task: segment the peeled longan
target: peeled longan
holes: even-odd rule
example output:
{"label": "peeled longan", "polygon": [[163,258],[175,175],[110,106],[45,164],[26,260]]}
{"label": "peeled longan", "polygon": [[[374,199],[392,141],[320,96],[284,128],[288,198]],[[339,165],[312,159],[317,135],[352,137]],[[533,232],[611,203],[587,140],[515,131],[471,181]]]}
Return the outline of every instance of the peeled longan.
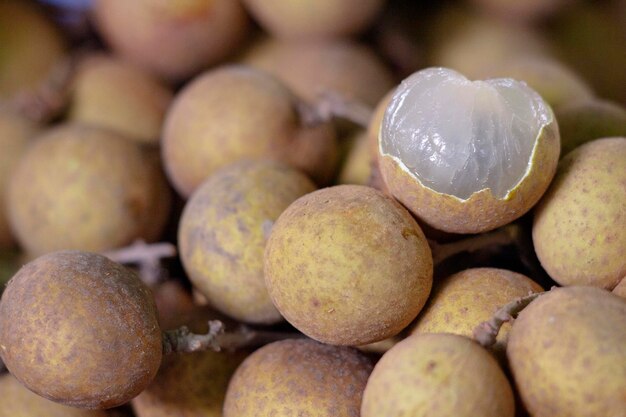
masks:
{"label": "peeled longan", "polygon": [[278,415],[351,417],[358,416],[362,397],[362,393],[372,368],[371,362],[362,353],[350,348],[325,345],[311,340],[302,339],[280,341],[264,346],[249,356],[236,371],[229,385],[224,406],[224,417],[269,417]]}
{"label": "peeled longan", "polygon": [[293,38],[313,38],[342,36],[356,34],[367,28],[382,9],[386,1],[382,0],[302,0],[298,1],[270,0],[243,0],[249,11],[267,31],[278,37]]}
{"label": "peeled longan", "polygon": [[10,223],[20,244],[33,256],[56,250],[67,249],[102,251],[129,244],[137,238],[154,239],[163,228],[170,205],[170,194],[156,159],[137,145],[122,136],[109,131],[77,124],[62,125],[42,134],[28,150],[18,165],[9,185],[8,196],[8,209]]}
{"label": "peeled longan", "polygon": [[279,81],[270,75],[258,70],[242,66],[224,66],[209,71],[195,79],[180,92],[167,114],[162,145],[163,161],[169,178],[181,195],[188,197],[207,178],[219,168],[242,159],[264,158],[281,161],[301,170],[319,183],[327,183],[334,174],[337,156],[335,133],[331,123],[306,122],[306,117],[301,111],[304,104],[298,99]]}
{"label": "peeled longan", "polygon": [[419,226],[407,211],[393,199],[370,187],[354,185],[342,185],[316,191],[299,198],[284,211],[273,226],[265,251],[265,280],[271,298],[285,319],[308,336],[325,343],[344,345],[361,345],[379,341],[397,334],[414,319],[426,302],[432,283],[433,262],[429,246]]}
{"label": "peeled longan", "polygon": [[121,405],[140,393],[154,378],[161,362],[163,337],[158,324],[156,307],[150,291],[132,271],[98,254],[65,250],[45,255],[27,264],[11,279],[0,301],[0,356],[11,373],[29,389],[50,400],[75,407],[99,409],[109,408]]}
{"label": "peeled longan", "polygon": [[95,25],[104,39],[116,53],[159,76],[170,80],[179,81],[190,77],[223,59],[243,42],[248,28],[248,20],[239,0],[136,0],[132,1],[120,0],[97,0],[94,7]]}
{"label": "peeled longan", "polygon": [[128,63],[108,55],[96,55],[89,57],[81,63],[73,81],[71,106],[69,112],[69,120],[90,124],[118,132],[132,139],[142,143],[159,144],[164,116],[173,96],[169,88],[151,74]]}

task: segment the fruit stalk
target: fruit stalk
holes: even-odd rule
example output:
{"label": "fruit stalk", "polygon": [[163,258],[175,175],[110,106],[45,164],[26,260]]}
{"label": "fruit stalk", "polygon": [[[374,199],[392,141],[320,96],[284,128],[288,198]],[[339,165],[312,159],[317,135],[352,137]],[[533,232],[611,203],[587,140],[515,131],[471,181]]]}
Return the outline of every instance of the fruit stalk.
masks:
{"label": "fruit stalk", "polygon": [[368,106],[358,101],[346,97],[336,92],[327,90],[320,93],[316,101],[312,105],[303,102],[299,103],[298,110],[305,125],[312,126],[328,122],[335,118],[340,118],[345,119],[367,130],[374,111]]}
{"label": "fruit stalk", "polygon": [[134,242],[129,246],[103,253],[103,255],[115,262],[123,264],[135,264],[139,266],[139,274],[143,282],[149,286],[153,286],[162,281],[163,275],[160,263],[162,259],[174,257],[177,253],[176,248],[173,244],[165,242],[147,244],[144,240],[140,239]]}
{"label": "fruit stalk", "polygon": [[487,348],[495,344],[497,336],[501,327],[504,323],[516,318],[519,313],[534,300],[546,292],[541,292],[539,293],[532,293],[526,296],[518,298],[500,308],[494,315],[492,318],[478,325],[473,332],[474,338],[479,344],[486,348]]}
{"label": "fruit stalk", "polygon": [[200,335],[193,333],[185,326],[164,332],[163,341],[163,354],[178,353],[191,353],[211,349],[215,351],[228,350],[235,350],[248,347],[259,346],[282,340],[302,338],[304,336],[298,333],[289,333],[266,331],[260,331],[249,328],[248,326],[242,325],[235,331],[226,333],[224,329],[224,324],[218,320],[212,320],[208,322],[209,326],[208,332],[204,335]]}

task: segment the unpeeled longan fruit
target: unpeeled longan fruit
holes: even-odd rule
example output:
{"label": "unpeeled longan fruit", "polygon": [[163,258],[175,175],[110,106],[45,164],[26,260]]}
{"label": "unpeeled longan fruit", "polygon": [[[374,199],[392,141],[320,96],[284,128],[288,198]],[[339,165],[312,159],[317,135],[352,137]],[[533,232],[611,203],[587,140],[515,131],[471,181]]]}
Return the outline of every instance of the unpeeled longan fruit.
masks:
{"label": "unpeeled longan fruit", "polygon": [[170,193],[156,158],[126,138],[115,133],[99,128],[77,124],[65,124],[43,133],[28,150],[16,168],[9,185],[8,196],[9,221],[17,239],[24,249],[32,255],[38,255],[57,250],[68,249],[103,251],[129,244],[139,238],[150,240],[156,238],[164,226],[170,206]]}
{"label": "unpeeled longan fruit", "polygon": [[302,111],[304,104],[279,81],[270,75],[258,70],[243,66],[224,66],[209,71],[196,78],[179,93],[167,114],[162,143],[163,162],[170,180],[181,195],[188,197],[207,178],[219,168],[243,159],[270,159],[280,161],[299,169],[319,183],[327,183],[334,174],[337,156],[337,148],[334,129],[329,122],[308,122]]}
{"label": "unpeeled longan fruit", "polygon": [[361,345],[379,341],[397,334],[413,320],[426,302],[432,283],[433,264],[430,249],[421,229],[405,208],[391,198],[372,188],[358,185],[342,185],[316,191],[299,198],[284,211],[273,226],[265,251],[265,280],[271,298],[282,315],[294,326],[311,338],[327,343],[341,345]]}
{"label": "unpeeled longan fruit", "polygon": [[74,251],[64,251],[47,254],[27,264],[11,279],[0,301],[0,356],[11,373],[30,390],[53,401],[81,408],[102,409],[114,407],[125,403],[145,389],[155,376],[162,360],[163,338],[158,322],[156,308],[151,292],[132,271],[98,254]]}
{"label": "unpeeled longan fruit", "polygon": [[492,355],[474,341],[464,336],[440,333],[442,334],[419,334],[410,336],[397,344],[386,353],[376,365],[368,381],[363,397],[361,417],[425,417],[432,416],[477,417],[513,417],[515,412],[513,393],[507,378]]}
{"label": "unpeeled longan fruit", "polygon": [[274,416],[347,417],[358,416],[362,397],[362,393],[372,368],[370,360],[355,349],[325,345],[308,339],[277,341],[261,348],[248,357],[237,370],[229,385],[224,406],[224,417],[270,417]]}

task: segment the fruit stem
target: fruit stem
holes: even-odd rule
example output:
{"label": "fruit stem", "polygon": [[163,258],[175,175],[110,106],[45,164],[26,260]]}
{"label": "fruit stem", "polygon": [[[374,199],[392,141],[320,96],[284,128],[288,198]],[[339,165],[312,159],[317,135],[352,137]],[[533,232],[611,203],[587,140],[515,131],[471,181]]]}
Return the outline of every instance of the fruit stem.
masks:
{"label": "fruit stem", "polygon": [[526,296],[518,298],[498,309],[492,318],[478,325],[473,332],[474,339],[481,345],[486,348],[491,346],[496,343],[496,339],[500,329],[503,324],[517,317],[519,313],[535,299],[546,292],[541,292],[539,293],[532,293]]}
{"label": "fruit stem", "polygon": [[240,325],[236,331],[225,333],[223,323],[218,320],[212,320],[208,322],[209,326],[209,330],[207,334],[203,335],[194,334],[185,326],[177,329],[164,332],[163,345],[163,350],[164,354],[185,352],[189,353],[211,349],[215,351],[228,350],[235,350],[248,347],[259,346],[281,340],[305,337],[302,334],[254,330],[245,325]]}
{"label": "fruit stem", "polygon": [[325,90],[321,93],[315,102],[311,105],[307,103],[299,103],[298,110],[303,123],[308,126],[314,126],[319,124],[328,122],[335,118],[340,118],[345,119],[365,129],[367,129],[373,114],[373,110],[365,104],[356,101],[343,96],[337,92]]}
{"label": "fruit stem", "polygon": [[163,277],[162,269],[160,263],[162,259],[176,256],[177,253],[176,248],[173,244],[165,242],[149,244],[140,239],[135,241],[129,246],[103,253],[107,257],[115,262],[123,264],[135,264],[139,266],[139,273],[142,280],[149,286],[153,286],[159,283]]}
{"label": "fruit stem", "polygon": [[473,236],[454,242],[442,244],[429,240],[429,244],[433,255],[433,261],[436,266],[449,258],[463,252],[473,252],[490,247],[517,244],[522,231],[520,225],[516,224],[510,224],[493,231]]}

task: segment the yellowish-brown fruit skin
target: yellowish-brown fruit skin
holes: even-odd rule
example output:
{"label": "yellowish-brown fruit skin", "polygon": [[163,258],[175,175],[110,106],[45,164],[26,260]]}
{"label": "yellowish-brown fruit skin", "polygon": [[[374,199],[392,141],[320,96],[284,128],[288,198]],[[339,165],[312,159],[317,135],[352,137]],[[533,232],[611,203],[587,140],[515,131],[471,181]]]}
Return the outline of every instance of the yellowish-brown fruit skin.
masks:
{"label": "yellowish-brown fruit skin", "polygon": [[25,265],[8,284],[0,302],[0,356],[11,373],[31,390],[51,400],[75,407],[97,409],[111,408],[125,403],[145,389],[157,373],[162,357],[162,335],[158,324],[156,307],[150,291],[133,272],[103,256],[88,252],[64,251],[45,255]]}
{"label": "yellowish-brown fruit skin", "polygon": [[590,285],[612,290],[626,275],[626,209],[626,138],[605,138],[592,141],[574,150],[564,157],[560,163],[555,179],[535,210],[532,233],[535,250],[542,265],[552,279],[562,285]]}
{"label": "yellowish-brown fruit skin", "polygon": [[266,289],[263,272],[263,257],[266,240],[273,223],[288,206],[298,198],[315,190],[315,186],[304,174],[283,164],[269,161],[242,161],[222,169],[214,174],[197,189],[185,207],[180,223],[178,238],[181,260],[189,278],[194,285],[208,300],[210,304],[227,315],[244,322],[269,324],[281,321],[282,317],[273,304]]}
{"label": "yellowish-brown fruit skin", "polygon": [[552,121],[541,130],[529,162],[531,166],[525,175],[505,198],[500,199],[494,196],[489,188],[474,193],[466,200],[462,200],[452,195],[440,193],[425,186],[398,163],[396,159],[379,151],[379,163],[383,178],[392,195],[427,225],[442,231],[454,233],[479,233],[491,230],[509,223],[523,215],[537,203],[550,184],[556,170],[559,158],[560,142],[558,127],[553,117]]}
{"label": "yellowish-brown fruit skin", "polygon": [[309,126],[304,123],[298,111],[299,101],[282,83],[266,73],[243,66],[225,66],[210,71],[197,78],[178,95],[167,114],[162,145],[163,161],[169,178],[180,194],[188,198],[202,182],[219,168],[242,159],[258,159],[265,158],[282,161],[303,171],[316,181],[322,183],[329,181],[334,172],[337,156],[337,148],[334,129],[329,122]]}
{"label": "yellowish-brown fruit skin", "polygon": [[364,392],[361,417],[426,417],[430,416],[471,417],[514,417],[514,401],[512,389],[496,360],[483,348],[467,337],[450,334],[418,334],[410,336],[397,344],[386,353],[376,365],[370,377]]}
{"label": "yellowish-brown fruit skin", "polygon": [[0,4],[0,65],[0,99],[9,98],[19,92],[36,88],[44,81],[54,66],[62,59],[65,52],[65,42],[57,28],[49,21],[44,14],[34,2],[19,0],[2,0]]}
{"label": "yellowish-brown fruit skin", "polygon": [[565,105],[555,110],[561,137],[561,156],[563,157],[575,148],[589,141],[601,138],[614,137],[626,137],[626,108],[620,104],[605,100],[593,99],[576,101]]}
{"label": "yellowish-brown fruit skin", "polygon": [[[473,330],[482,322],[490,319],[499,308],[516,299],[533,293],[542,292],[542,287],[524,275],[503,269],[493,268],[471,268],[452,275],[435,282],[432,294],[423,310],[418,317],[412,330],[412,334],[425,333],[449,333],[473,337]],[[496,354],[504,356],[510,327],[510,323],[505,323],[500,330],[495,344],[492,348]]]}
{"label": "yellowish-brown fruit skin", "polygon": [[241,63],[269,72],[285,83],[295,93],[305,100],[311,102],[318,101],[320,93],[328,91],[338,93],[347,98],[373,106],[377,104],[381,98],[394,84],[393,76],[390,70],[376,53],[366,45],[343,39],[291,41],[268,38],[256,43],[242,55]]}
{"label": "yellowish-brown fruit skin", "polygon": [[521,312],[511,328],[507,350],[510,365],[518,391],[530,415],[534,417],[576,417],[623,416],[626,407],[626,301],[604,290],[591,287],[567,287],[554,289],[536,299]]}
{"label": "yellowish-brown fruit skin", "polygon": [[80,66],[73,81],[71,106],[69,112],[69,119],[75,121],[111,129],[141,143],[152,144],[159,144],[164,115],[174,95],[167,86],[147,72],[111,56],[103,55],[96,55],[87,58]]}
{"label": "yellowish-brown fruit skin", "polygon": [[424,305],[431,289],[433,268],[431,252],[423,233],[415,221],[405,209],[393,199],[372,188],[355,185],[341,185],[316,191],[297,200],[282,213],[273,228],[265,250],[265,278],[269,293],[276,307],[289,322],[308,336],[325,343],[344,345],[362,345],[382,340],[398,333],[414,319]]}
{"label": "yellowish-brown fruit skin", "polygon": [[[545,101],[556,111],[560,107],[579,100],[589,100],[593,98],[594,94],[590,86],[577,74],[571,69],[556,60],[545,57],[523,57],[508,59],[491,68],[489,72],[489,78],[511,78],[525,82],[533,89],[540,94]],[[557,118],[560,128],[560,119]]]}
{"label": "yellowish-brown fruit skin", "polygon": [[71,249],[101,251],[129,244],[136,239],[154,237],[165,221],[169,205],[169,192],[154,160],[137,145],[127,139],[112,132],[76,124],[65,124],[43,133],[28,150],[16,168],[9,185],[8,196],[8,210],[10,223],[20,244],[32,255],[38,255],[56,250]]}
{"label": "yellowish-brown fruit skin", "polygon": [[338,179],[339,184],[368,185],[372,169],[372,159],[369,147],[369,139],[366,131],[359,131],[348,139],[353,142],[345,160]]}
{"label": "yellowish-brown fruit skin", "polygon": [[364,387],[372,369],[370,361],[360,352],[349,348],[324,345],[310,340],[301,339],[276,342],[265,346],[250,355],[237,370],[230,383],[226,396],[224,408],[224,417],[270,417],[274,416],[343,417],[358,417]]}
{"label": "yellowish-brown fruit skin", "polygon": [[136,417],[222,417],[222,410],[229,381],[237,368],[246,357],[246,352],[219,352],[207,351],[188,354],[178,354],[164,358],[163,363],[155,379],[149,387],[138,396],[131,401]]}
{"label": "yellowish-brown fruit skin", "polygon": [[12,247],[15,241],[8,222],[7,205],[6,196],[9,180],[18,162],[26,150],[30,139],[38,133],[39,128],[36,124],[17,114],[6,110],[0,110],[0,221],[0,249],[4,249]]}
{"label": "yellowish-brown fruit skin", "polygon": [[305,0],[295,1],[273,0],[243,0],[249,11],[259,22],[263,28],[278,38],[309,38],[336,37],[356,34],[366,29],[373,21],[385,4],[387,0]]}
{"label": "yellowish-brown fruit skin", "polygon": [[70,407],[55,403],[40,396],[30,391],[18,382],[19,381],[9,374],[0,376],[0,397],[2,400],[0,403],[0,416],[5,417],[108,417],[107,411],[97,410],[87,410]]}
{"label": "yellowish-brown fruit skin", "polygon": [[220,61],[239,47],[247,34],[249,23],[244,10],[239,0],[172,0],[168,1],[152,0],[96,0],[93,11],[96,27],[105,40],[117,54],[159,76],[172,81],[179,81],[187,78]]}

